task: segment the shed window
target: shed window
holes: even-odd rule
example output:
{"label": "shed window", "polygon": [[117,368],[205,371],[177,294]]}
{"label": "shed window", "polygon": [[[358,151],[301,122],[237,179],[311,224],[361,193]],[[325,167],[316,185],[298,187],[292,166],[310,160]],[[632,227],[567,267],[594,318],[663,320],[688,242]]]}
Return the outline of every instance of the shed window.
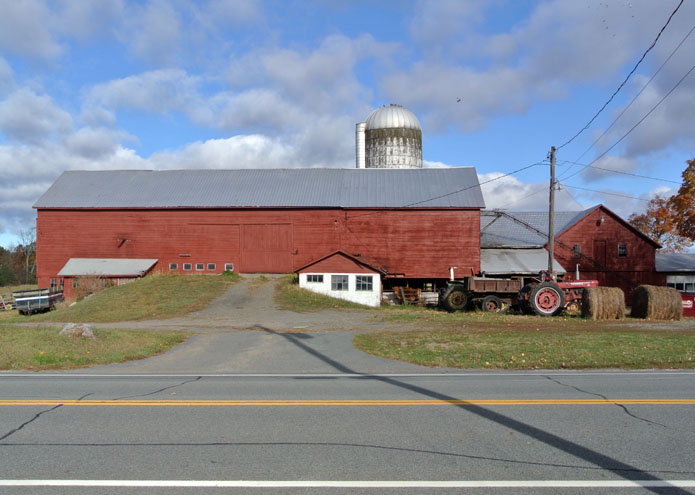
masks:
{"label": "shed window", "polygon": [[61,288],[64,286],[64,278],[60,278],[59,280],[59,284]]}
{"label": "shed window", "polygon": [[176,263],[170,263],[169,265],[169,269],[172,270],[177,270],[178,268],[178,264]]}
{"label": "shed window", "polygon": [[230,272],[234,270],[234,265],[231,263],[226,263],[225,266],[225,271],[230,271]]}
{"label": "shed window", "polygon": [[50,287],[52,288],[56,287],[57,283],[56,285],[56,278],[51,278],[50,281]]}
{"label": "shed window", "polygon": [[581,257],[581,246],[579,243],[575,243],[572,250],[573,252],[573,256],[574,258],[578,258]]}
{"label": "shed window", "polygon": [[77,288],[78,287],[78,283],[77,279],[73,278],[72,282],[72,286],[73,288]]}
{"label": "shed window", "polygon": [[348,275],[331,275],[331,290],[336,291],[348,291]]}
{"label": "shed window", "polygon": [[695,284],[693,283],[686,283],[685,286],[685,291],[688,292],[695,292]]}
{"label": "shed window", "polygon": [[618,246],[618,257],[621,258],[626,258],[627,256],[627,244],[625,243],[619,243]]}
{"label": "shed window", "polygon": [[184,263],[183,266],[183,270],[188,271],[192,270],[192,264],[190,263]]}
{"label": "shed window", "polygon": [[356,291],[373,291],[373,276],[361,276],[357,275],[356,278]]}
{"label": "shed window", "polygon": [[214,263],[208,263],[207,265],[207,269],[208,271],[212,271],[216,270],[216,264]]}
{"label": "shed window", "polygon": [[310,274],[308,275],[307,276],[307,282],[312,283],[323,283],[323,275],[314,274]]}
{"label": "shed window", "polygon": [[196,266],[196,270],[199,271],[203,271],[204,269],[204,263],[197,263]]}

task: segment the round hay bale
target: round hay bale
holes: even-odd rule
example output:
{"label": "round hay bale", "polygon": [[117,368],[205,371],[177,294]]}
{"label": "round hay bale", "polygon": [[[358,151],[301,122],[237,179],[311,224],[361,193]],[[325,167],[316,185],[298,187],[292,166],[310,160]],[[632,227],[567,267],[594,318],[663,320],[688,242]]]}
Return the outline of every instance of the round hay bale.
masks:
{"label": "round hay bale", "polygon": [[624,318],[625,312],[625,298],[622,289],[613,287],[588,287],[583,290],[582,297],[582,316],[594,320],[611,320]]}
{"label": "round hay bale", "polygon": [[633,294],[633,300],[631,316],[638,318],[661,320],[680,320],[682,315],[682,299],[680,293],[674,288],[648,285],[640,285],[635,290]]}

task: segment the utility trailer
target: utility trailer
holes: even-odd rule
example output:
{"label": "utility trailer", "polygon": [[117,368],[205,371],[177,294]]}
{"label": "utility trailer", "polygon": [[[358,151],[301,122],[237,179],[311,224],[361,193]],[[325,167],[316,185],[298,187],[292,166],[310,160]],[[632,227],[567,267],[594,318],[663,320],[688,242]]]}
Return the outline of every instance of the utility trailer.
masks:
{"label": "utility trailer", "polygon": [[13,292],[13,297],[15,302],[14,307],[20,314],[27,315],[34,313],[52,310],[56,303],[63,300],[63,293],[62,288],[46,288],[44,289],[33,289]]}
{"label": "utility trailer", "polygon": [[564,310],[578,310],[580,306],[583,288],[599,286],[597,280],[579,280],[557,281],[549,272],[541,271],[538,278],[533,279],[530,283],[524,283],[523,278],[504,278],[470,277],[450,280],[447,286],[440,291],[440,305],[450,312],[465,310],[474,304],[479,304],[482,310],[488,312],[503,312],[514,306],[528,313],[533,313],[543,316],[550,316],[558,314]]}

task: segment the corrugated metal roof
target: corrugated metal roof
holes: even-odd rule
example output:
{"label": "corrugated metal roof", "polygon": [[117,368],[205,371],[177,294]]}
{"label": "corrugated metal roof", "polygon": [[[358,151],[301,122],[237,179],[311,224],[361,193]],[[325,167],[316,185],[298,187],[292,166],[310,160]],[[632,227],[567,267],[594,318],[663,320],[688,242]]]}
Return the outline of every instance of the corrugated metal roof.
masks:
{"label": "corrugated metal roof", "polygon": [[[548,253],[546,249],[542,248],[509,248],[505,249],[493,248],[481,249],[481,271],[489,275],[498,274],[526,274],[533,275],[537,274],[542,270],[547,270],[548,264]],[[565,273],[564,268],[554,259],[554,270],[560,273]]]}
{"label": "corrugated metal roof", "polygon": [[[548,221],[548,212],[504,212],[504,214],[494,211],[486,210],[481,213],[481,247],[489,248],[496,247],[524,247],[543,246],[547,243]],[[554,227],[556,236],[575,223],[594,208],[582,211],[555,212]],[[540,235],[537,231],[541,231],[544,235]]]}
{"label": "corrugated metal roof", "polygon": [[458,167],[437,169],[249,169],[224,170],[120,171],[65,171],[34,205],[34,208],[160,208],[183,207],[410,207],[443,207],[484,208],[484,202],[474,167]]}
{"label": "corrugated metal roof", "polygon": [[158,260],[154,259],[84,258],[70,258],[57,275],[60,277],[83,276],[141,276],[149,270]]}
{"label": "corrugated metal roof", "polygon": [[656,253],[656,272],[695,272],[695,253]]}

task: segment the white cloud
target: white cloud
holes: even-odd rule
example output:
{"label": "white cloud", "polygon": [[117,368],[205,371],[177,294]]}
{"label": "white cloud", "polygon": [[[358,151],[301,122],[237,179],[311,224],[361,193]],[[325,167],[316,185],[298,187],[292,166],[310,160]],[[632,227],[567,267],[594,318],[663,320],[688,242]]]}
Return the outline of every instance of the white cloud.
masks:
{"label": "white cloud", "polygon": [[0,57],[0,95],[4,94],[8,90],[14,85],[13,74],[12,68],[10,66],[4,58]]}
{"label": "white cloud", "polygon": [[72,128],[72,119],[70,114],[55,105],[48,95],[38,95],[27,89],[19,89],[8,96],[4,101],[0,102],[0,131],[13,139],[26,142],[37,142],[51,137],[56,134],[61,135],[68,133]]}
{"label": "white cloud", "polygon": [[181,15],[170,2],[163,0],[152,0],[143,6],[131,5],[127,14],[128,19],[125,34],[126,40],[130,45],[135,54],[147,62],[159,66],[170,66],[179,60],[182,46],[182,22]]}
{"label": "white cloud", "polygon": [[62,49],[48,28],[51,23],[51,16],[49,10],[44,3],[38,0],[26,0],[22,1],[15,1],[3,2],[0,11],[0,50],[5,53],[44,58],[54,58],[62,54]]}

